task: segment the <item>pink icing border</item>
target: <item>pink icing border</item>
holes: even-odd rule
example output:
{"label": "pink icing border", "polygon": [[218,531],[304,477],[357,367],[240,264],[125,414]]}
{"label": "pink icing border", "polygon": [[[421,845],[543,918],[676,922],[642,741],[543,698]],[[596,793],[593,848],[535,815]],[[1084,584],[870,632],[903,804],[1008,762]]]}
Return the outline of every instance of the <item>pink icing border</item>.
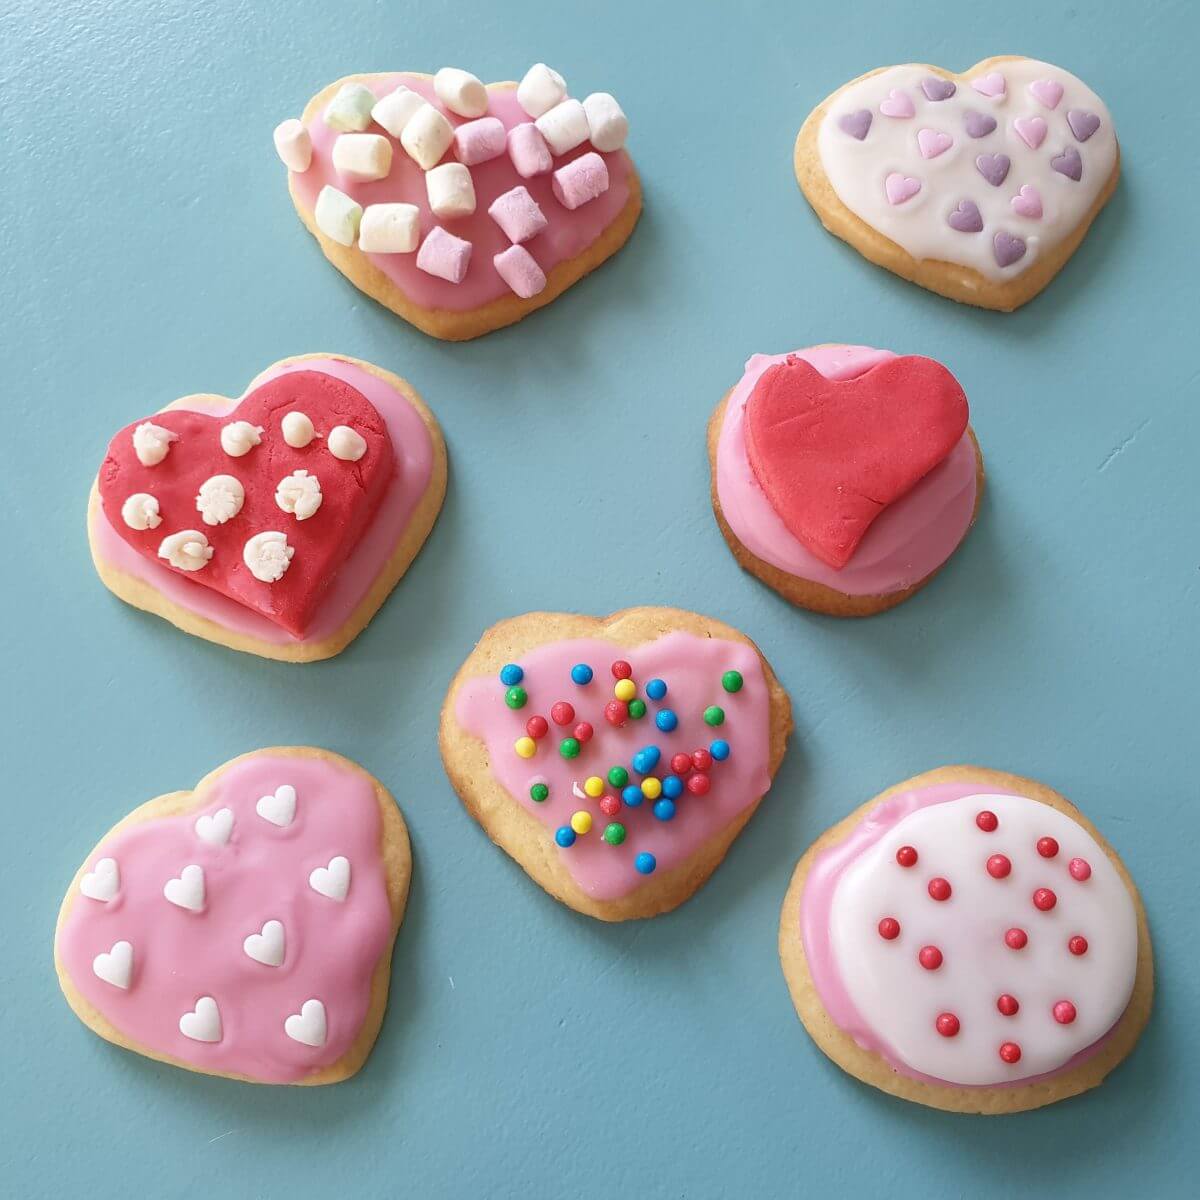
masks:
{"label": "pink icing border", "polygon": [[[92,524],[97,551],[108,565],[148,584],[176,604],[231,631],[275,645],[305,644],[331,637],[345,624],[375,581],[400,540],[432,476],[433,441],[421,415],[406,397],[383,379],[352,363],[331,356],[274,366],[251,382],[246,391],[286,373],[311,370],[326,372],[358,389],[380,411],[392,440],[398,470],[366,531],[333,580],[303,638],[299,638],[227,597],[164,568],[142,556],[116,532],[101,509]],[[196,411],[228,413],[240,402],[241,396],[218,409],[201,409]]]}
{"label": "pink icing border", "polygon": [[[755,556],[792,575],[818,583],[848,595],[884,595],[904,590],[933,572],[949,558],[970,528],[975,506],[977,465],[974,444],[966,433],[948,458],[873,522],[847,565],[839,571],[820,561],[794,538],[770,505],[749,466],[744,433],[744,408],[759,378],[770,367],[787,359],[788,355],[754,355],[747,363],[745,373],[729,397],[717,445],[717,489],[723,515],[740,542]],[[794,352],[831,380],[848,380],[895,356],[892,352],[853,345],[830,345]]]}

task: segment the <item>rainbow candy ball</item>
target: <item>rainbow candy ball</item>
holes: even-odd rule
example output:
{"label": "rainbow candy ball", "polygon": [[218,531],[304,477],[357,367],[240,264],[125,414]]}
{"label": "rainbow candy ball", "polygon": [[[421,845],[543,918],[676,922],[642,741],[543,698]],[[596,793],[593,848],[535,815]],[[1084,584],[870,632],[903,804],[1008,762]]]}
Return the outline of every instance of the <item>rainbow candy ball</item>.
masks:
{"label": "rainbow candy ball", "polygon": [[566,759],[572,759],[578,756],[580,752],[580,742],[574,737],[563,738],[560,743],[559,750],[561,756]]}
{"label": "rainbow candy ball", "polygon": [[505,697],[505,702],[508,707],[515,710],[522,708],[527,702],[528,697],[525,689],[517,685],[513,685],[506,690]]}
{"label": "rainbow candy ball", "polygon": [[634,862],[635,869],[640,873],[646,875],[653,873],[656,868],[657,864],[655,856],[648,852],[642,852],[637,855]]}
{"label": "rainbow candy ball", "polygon": [[722,739],[718,739],[711,743],[709,748],[712,759],[719,762],[726,760],[730,754],[730,746],[728,742]]}
{"label": "rainbow candy ball", "polygon": [[654,776],[647,776],[641,783],[641,791],[644,796],[651,800],[655,800],[662,794],[662,784],[661,780]]}
{"label": "rainbow candy ball", "polygon": [[604,830],[602,835],[603,839],[607,844],[615,846],[622,844],[626,836],[626,828],[620,823],[614,822],[607,825]]}
{"label": "rainbow candy ball", "polygon": [[630,718],[637,720],[645,716],[646,712],[646,705],[644,701],[639,698],[631,700],[628,704],[628,714]]}
{"label": "rainbow candy ball", "polygon": [[657,801],[653,807],[653,813],[656,819],[664,822],[672,820],[676,814],[676,806],[673,800],[663,798]]}
{"label": "rainbow candy ball", "polygon": [[662,794],[669,799],[676,799],[684,792],[684,785],[679,776],[672,774],[663,778],[662,783]]}
{"label": "rainbow candy ball", "polygon": [[722,676],[721,682],[724,690],[728,693],[736,693],[741,690],[744,681],[742,676],[737,670],[728,670]]}
{"label": "rainbow candy ball", "polygon": [[705,723],[711,726],[718,726],[724,723],[725,717],[724,711],[718,706],[710,706],[704,710],[703,717]]}
{"label": "rainbow candy ball", "polygon": [[585,794],[592,798],[599,798],[604,793],[604,782],[599,776],[591,776],[586,779],[583,788]]}
{"label": "rainbow candy ball", "polygon": [[573,831],[579,835],[584,835],[591,831],[593,819],[590,813],[584,810],[579,810],[572,814],[570,821],[570,825]]}
{"label": "rainbow candy ball", "polygon": [[615,765],[608,771],[608,779],[610,784],[616,788],[624,788],[629,780],[629,773],[623,766]]}
{"label": "rainbow candy ball", "polygon": [[591,667],[584,663],[580,663],[573,666],[570,673],[573,681],[578,685],[585,686],[591,682],[593,678],[593,671]]}
{"label": "rainbow candy ball", "polygon": [[568,826],[560,826],[555,833],[555,839],[558,845],[564,848],[572,847],[576,839],[576,835],[573,829]]}
{"label": "rainbow candy ball", "polygon": [[678,719],[676,715],[672,710],[664,708],[656,714],[655,721],[657,728],[664,732],[671,732],[675,730],[678,723]]}
{"label": "rainbow candy ball", "polygon": [[541,803],[548,799],[549,795],[549,787],[544,783],[534,783],[530,789],[530,797],[534,802]]}
{"label": "rainbow candy ball", "polygon": [[626,678],[618,680],[614,687],[614,695],[616,699],[627,702],[633,700],[636,695],[636,686],[631,679]]}
{"label": "rainbow candy ball", "polygon": [[510,687],[520,683],[523,679],[524,675],[523,669],[518,665],[514,663],[508,663],[502,667],[499,674],[500,680],[506,687]]}
{"label": "rainbow candy ball", "polygon": [[622,794],[622,801],[629,807],[636,808],[642,804],[644,797],[641,788],[636,785],[631,784],[623,789]]}
{"label": "rainbow candy ball", "polygon": [[530,758],[536,753],[537,745],[534,739],[528,736],[522,736],[517,739],[514,744],[514,749],[518,756],[526,759]]}
{"label": "rainbow candy ball", "polygon": [[654,678],[647,683],[645,689],[647,696],[654,701],[660,701],[667,693],[667,685],[661,678]]}

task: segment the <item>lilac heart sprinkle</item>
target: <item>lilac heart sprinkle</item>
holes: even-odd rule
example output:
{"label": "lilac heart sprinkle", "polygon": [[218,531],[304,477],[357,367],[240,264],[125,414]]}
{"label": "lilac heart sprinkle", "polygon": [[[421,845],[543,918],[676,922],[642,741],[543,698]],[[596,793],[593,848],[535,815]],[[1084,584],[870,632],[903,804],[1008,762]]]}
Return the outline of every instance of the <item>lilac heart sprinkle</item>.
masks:
{"label": "lilac heart sprinkle", "polygon": [[957,208],[948,214],[948,224],[957,231],[967,233],[976,233],[982,231],[984,224],[979,208],[974,202],[968,199],[960,200]]}
{"label": "lilac heart sprinkle", "polygon": [[860,141],[865,139],[872,123],[872,113],[868,110],[863,109],[843,115],[839,121],[840,128],[849,135]]}
{"label": "lilac heart sprinkle", "polygon": [[976,167],[980,174],[993,186],[999,187],[1004,181],[1009,171],[1011,165],[1009,157],[1003,154],[992,154],[988,155],[979,155],[976,159]]}
{"label": "lilac heart sprinkle", "polygon": [[1072,109],[1067,112],[1067,121],[1072,132],[1078,141],[1085,142],[1096,132],[1100,125],[1100,118],[1095,114],[1085,110]]}
{"label": "lilac heart sprinkle", "polygon": [[992,133],[996,128],[997,124],[996,119],[990,115],[971,110],[967,110],[964,114],[964,124],[968,135],[972,138],[980,138]]}
{"label": "lilac heart sprinkle", "polygon": [[1021,259],[1026,254],[1026,244],[1024,240],[1005,231],[1000,231],[995,234],[993,241],[993,249],[996,262],[1002,268],[1009,266]]}
{"label": "lilac heart sprinkle", "polygon": [[1073,147],[1067,147],[1061,154],[1051,159],[1051,166],[1053,170],[1075,181],[1079,181],[1082,176],[1082,162],[1079,152]]}
{"label": "lilac heart sprinkle", "polygon": [[935,102],[943,101],[953,96],[957,90],[955,82],[935,77],[928,77],[922,81],[921,86],[924,93],[929,100]]}

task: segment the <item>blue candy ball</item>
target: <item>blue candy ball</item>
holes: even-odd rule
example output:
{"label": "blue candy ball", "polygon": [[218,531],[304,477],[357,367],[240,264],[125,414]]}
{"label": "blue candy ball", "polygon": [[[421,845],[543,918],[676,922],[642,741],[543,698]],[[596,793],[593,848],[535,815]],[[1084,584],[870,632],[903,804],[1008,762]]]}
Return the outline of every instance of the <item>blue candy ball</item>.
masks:
{"label": "blue candy ball", "polygon": [[676,775],[668,775],[662,779],[662,792],[665,797],[671,800],[678,798],[684,792],[684,785],[682,780]]}
{"label": "blue candy ball", "polygon": [[576,835],[573,829],[568,826],[562,826],[557,829],[555,835],[555,839],[558,845],[565,848],[572,846],[576,840]]}
{"label": "blue candy ball", "polygon": [[646,695],[652,700],[659,701],[667,694],[667,685],[662,679],[656,678],[651,680],[646,684],[645,689]]}
{"label": "blue candy ball", "polygon": [[653,809],[654,816],[661,821],[669,821],[673,819],[676,813],[676,806],[673,800],[665,798],[661,798],[655,803]]}
{"label": "blue candy ball", "polygon": [[593,676],[593,671],[591,667],[586,664],[580,663],[572,667],[571,672],[571,678],[577,684],[582,686],[591,683]]}
{"label": "blue candy ball", "polygon": [[650,745],[644,748],[639,752],[646,764],[646,770],[653,770],[660,760],[660,752],[657,746]]}
{"label": "blue candy ball", "polygon": [[636,870],[640,873],[648,875],[655,870],[657,863],[654,855],[647,852],[642,852],[635,857],[634,865]]}
{"label": "blue candy ball", "polygon": [[523,670],[518,664],[510,663],[502,667],[499,676],[501,681],[506,687],[513,686],[520,683],[524,676]]}
{"label": "blue candy ball", "polygon": [[641,805],[644,798],[640,787],[631,784],[622,790],[622,801],[629,807],[635,808]]}
{"label": "blue candy ball", "polygon": [[710,752],[713,759],[717,761],[724,761],[730,756],[730,747],[728,742],[722,739],[719,739],[712,742],[710,746]]}
{"label": "blue candy ball", "polygon": [[677,727],[678,721],[676,714],[671,709],[662,709],[657,713],[655,718],[656,726],[663,732],[672,732]]}
{"label": "blue candy ball", "polygon": [[634,771],[640,774],[647,774],[651,768],[647,762],[643,751],[638,751],[631,757],[631,765]]}

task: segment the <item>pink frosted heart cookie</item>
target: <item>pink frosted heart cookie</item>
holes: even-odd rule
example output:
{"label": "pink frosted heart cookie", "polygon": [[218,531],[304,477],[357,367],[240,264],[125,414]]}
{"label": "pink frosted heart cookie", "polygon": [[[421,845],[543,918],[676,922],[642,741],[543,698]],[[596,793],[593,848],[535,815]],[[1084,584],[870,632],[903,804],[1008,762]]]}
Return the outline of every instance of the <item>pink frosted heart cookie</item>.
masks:
{"label": "pink frosted heart cookie", "polygon": [[1037,1108],[1096,1086],[1132,1049],[1149,1017],[1153,995],[1152,949],[1145,914],[1131,877],[1102,836],[1063,796],[1030,779],[977,767],[959,766],[936,769],[888,789],[821,836],[798,864],[782,908],[780,957],[798,1014],[819,1047],[844,1070],[893,1095],[950,1111],[993,1114]]}
{"label": "pink frosted heart cookie", "polygon": [[1044,288],[1074,252],[1115,187],[1119,173],[1119,148],[1111,117],[1100,98],[1079,79],[1059,67],[1023,57],[1003,56],[982,61],[961,75],[917,63],[874,70],[839,88],[808,116],[795,144],[794,163],[799,185],[826,227],[874,262],[933,291],[965,303],[1008,311],[1020,306]]}
{"label": "pink frosted heart cookie", "polygon": [[228,762],[205,777],[194,790],[166,794],[136,808],[107,833],[78,870],[62,904],[55,937],[55,964],[65,997],[80,1019],[103,1038],[154,1059],[203,1073],[262,1083],[325,1084],[345,1079],[360,1069],[377,1037],[386,1005],[393,943],[404,914],[412,868],[406,826],[392,798],[380,783],[355,764],[329,751],[294,746],[256,751]]}
{"label": "pink frosted heart cookie", "polygon": [[630,236],[641,211],[641,182],[625,148],[628,121],[613,95],[598,91],[581,100],[569,96],[563,76],[539,62],[519,82],[488,84],[457,68],[443,68],[433,76],[413,72],[352,75],[333,83],[310,100],[301,119],[284,121],[275,131],[275,148],[289,170],[289,189],[298,213],[331,262],[361,290],[425,332],[447,340],[466,340],[515,322],[551,301],[616,252]]}
{"label": "pink frosted heart cookie", "polygon": [[781,762],[792,726],[789,697],[754,644],[737,630],[707,617],[670,608],[633,608],[602,618],[535,612],[499,623],[484,635],[451,684],[442,712],[439,744],[447,773],[467,809],[496,841],[549,893],[580,913],[611,921],[652,916],[680,905],[708,879],[756,808]]}

